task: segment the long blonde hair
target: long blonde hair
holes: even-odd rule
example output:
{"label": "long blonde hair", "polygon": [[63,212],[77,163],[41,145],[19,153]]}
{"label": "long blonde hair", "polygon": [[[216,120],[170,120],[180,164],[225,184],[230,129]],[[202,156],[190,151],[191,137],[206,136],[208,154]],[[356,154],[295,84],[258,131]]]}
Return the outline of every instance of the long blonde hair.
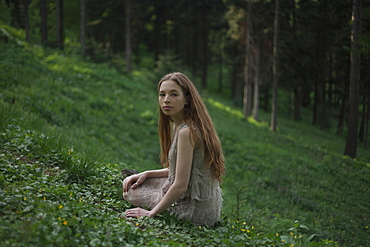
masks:
{"label": "long blonde hair", "polygon": [[[187,76],[179,72],[173,72],[162,77],[158,84],[158,93],[162,82],[170,80],[175,81],[182,89],[187,103],[184,109],[184,122],[189,126],[191,135],[190,136],[192,141],[196,144],[202,144],[205,159],[207,167],[210,169],[215,179],[222,181],[222,177],[225,172],[224,156],[223,155],[220,140],[215,129],[206,107],[200,95],[194,85]],[[158,127],[159,139],[161,147],[160,160],[163,167],[168,167],[168,155],[171,144],[171,118],[163,113],[159,105],[159,122]]]}

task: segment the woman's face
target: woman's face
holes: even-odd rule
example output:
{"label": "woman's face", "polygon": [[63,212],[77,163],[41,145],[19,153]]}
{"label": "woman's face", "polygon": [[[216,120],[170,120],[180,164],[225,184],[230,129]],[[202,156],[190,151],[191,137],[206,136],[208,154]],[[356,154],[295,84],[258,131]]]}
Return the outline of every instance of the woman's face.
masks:
{"label": "woman's face", "polygon": [[186,102],[186,100],[182,90],[178,83],[172,80],[166,80],[161,83],[159,91],[159,105],[161,109],[164,114],[171,117],[175,122],[178,121],[182,121],[183,119],[183,112]]}

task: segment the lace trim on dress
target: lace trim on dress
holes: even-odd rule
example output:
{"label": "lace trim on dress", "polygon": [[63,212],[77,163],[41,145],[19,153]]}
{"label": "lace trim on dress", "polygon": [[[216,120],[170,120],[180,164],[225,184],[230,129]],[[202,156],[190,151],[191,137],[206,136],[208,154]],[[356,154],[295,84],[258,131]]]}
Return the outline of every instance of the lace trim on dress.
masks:
{"label": "lace trim on dress", "polygon": [[182,200],[178,201],[175,206],[171,208],[171,212],[177,215],[181,219],[186,219],[191,221],[198,225],[202,225],[213,226],[220,218],[220,213],[222,206],[222,201],[221,191],[218,187],[215,191],[213,200],[205,201],[199,201],[186,197]]}
{"label": "lace trim on dress", "polygon": [[[215,188],[219,187],[219,182],[213,178],[211,173],[210,170],[201,170],[195,167],[193,167],[191,174],[190,182],[187,190],[184,194],[184,196],[200,201],[206,201],[211,200],[214,196],[214,192]],[[175,177],[174,175],[170,175],[169,178],[170,183],[173,184]]]}
{"label": "lace trim on dress", "polygon": [[191,199],[195,199],[199,201],[206,201],[210,200],[215,197],[214,192],[216,187],[217,188],[219,185],[217,180],[213,179],[211,172],[208,170],[201,170],[195,167],[194,166],[192,173],[192,178],[191,176],[192,183],[189,184],[189,186],[188,190],[186,194],[190,196]]}

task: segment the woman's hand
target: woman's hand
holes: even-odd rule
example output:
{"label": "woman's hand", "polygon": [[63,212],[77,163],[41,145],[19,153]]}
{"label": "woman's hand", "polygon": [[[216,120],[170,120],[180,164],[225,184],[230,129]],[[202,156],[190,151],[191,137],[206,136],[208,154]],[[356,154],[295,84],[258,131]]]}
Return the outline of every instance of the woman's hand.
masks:
{"label": "woman's hand", "polygon": [[152,213],[150,213],[152,212],[139,207],[131,209],[130,209],[124,212],[124,213],[126,216],[127,217],[140,217],[142,216],[153,217]]}
{"label": "woman's hand", "polygon": [[137,188],[138,186],[144,182],[146,178],[147,178],[146,173],[138,173],[140,174],[133,175],[126,178],[125,178],[123,182],[123,186],[124,192],[127,192],[130,188],[133,189]]}

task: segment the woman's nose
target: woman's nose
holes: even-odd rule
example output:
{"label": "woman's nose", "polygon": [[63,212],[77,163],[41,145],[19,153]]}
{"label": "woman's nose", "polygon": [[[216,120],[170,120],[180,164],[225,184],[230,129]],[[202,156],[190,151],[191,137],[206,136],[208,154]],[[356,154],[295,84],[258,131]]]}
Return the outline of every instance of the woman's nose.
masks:
{"label": "woman's nose", "polygon": [[164,102],[167,103],[169,103],[169,96],[165,96]]}

